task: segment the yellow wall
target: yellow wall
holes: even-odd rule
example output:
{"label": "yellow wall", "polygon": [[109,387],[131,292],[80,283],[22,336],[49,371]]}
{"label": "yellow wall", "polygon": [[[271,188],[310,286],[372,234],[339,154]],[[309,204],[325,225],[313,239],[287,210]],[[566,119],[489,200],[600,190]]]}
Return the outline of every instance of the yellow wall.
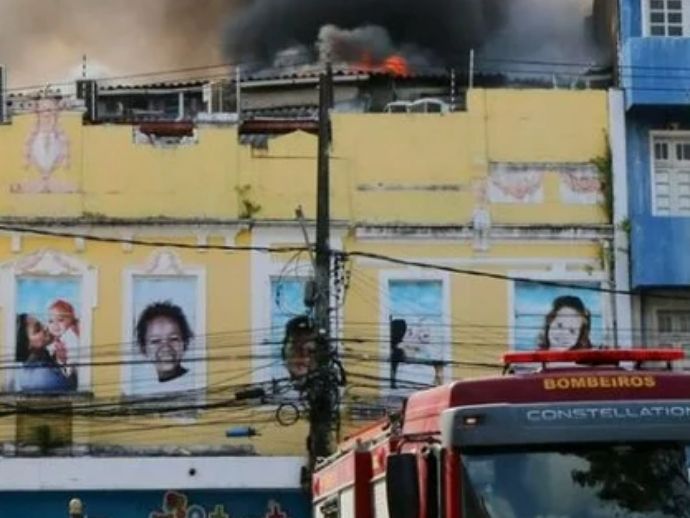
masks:
{"label": "yellow wall", "polygon": [[[0,216],[11,218],[84,218],[95,221],[107,218],[134,220],[132,226],[101,230],[115,235],[130,234],[140,239],[197,244],[198,232],[173,226],[158,231],[149,224],[151,219],[220,220],[233,223],[243,212],[242,198],[256,207],[256,220],[294,220],[294,209],[301,204],[308,219],[315,215],[316,137],[300,132],[269,140],[268,150],[239,145],[235,128],[199,128],[198,143],[164,149],[133,143],[131,126],[84,126],[78,113],[61,112],[60,124],[70,143],[70,161],[52,173],[58,184],[76,185],[76,193],[13,193],[10,186],[40,177],[35,167],[25,168],[25,146],[37,118],[33,114],[17,116],[0,130]],[[492,163],[586,163],[604,153],[607,112],[606,93],[590,91],[475,90],[469,93],[468,111],[444,115],[404,114],[333,114],[332,181],[332,217],[349,223],[460,226],[470,223],[475,205],[476,184],[488,181]],[[206,272],[206,323],[209,387],[207,402],[231,400],[237,385],[251,383],[251,296],[251,254],[220,251],[176,250],[183,264],[201,266]],[[255,408],[230,408],[203,412],[196,420],[178,417],[74,419],[73,431],[76,441],[130,444],[226,445],[225,430],[235,424],[254,424],[263,435],[240,443],[253,443],[262,454],[303,453],[305,420],[290,428],[279,427],[273,418],[274,406]],[[451,275],[450,280],[453,377],[465,377],[498,372],[498,368],[479,364],[494,364],[508,341],[510,282],[482,277]],[[117,358],[123,341],[123,270],[145,264],[154,250],[136,245],[130,251],[117,244],[88,242],[82,251],[73,240],[25,235],[18,251],[7,234],[0,236],[0,263],[12,261],[43,249],[58,250],[97,268],[98,305],[93,309],[93,358]],[[472,268],[508,275],[522,259],[546,258],[587,261],[590,269],[600,269],[600,244],[595,241],[570,242],[547,240],[493,243],[489,251],[477,252],[469,239],[427,238],[414,242],[396,234],[389,240],[360,240],[352,233],[345,235],[343,246],[349,250],[369,251],[403,258],[499,260],[497,264]],[[347,342],[345,351],[354,355],[345,364],[355,375],[345,396],[346,402],[374,399],[377,393],[362,376],[380,376],[386,352],[380,283],[382,272],[403,267],[354,260],[349,292],[343,312],[345,338],[366,338],[363,343]],[[559,173],[547,170],[544,177],[544,201],[536,204],[490,204],[493,225],[531,224],[535,225],[606,224],[601,204],[564,205],[559,198]],[[93,401],[121,401],[121,370],[117,362],[92,367]],[[14,440],[16,418],[0,419],[0,440]],[[261,223],[237,235],[234,244],[250,244]],[[209,243],[224,244],[225,234],[215,229],[207,237]],[[543,273],[549,266],[539,265],[533,271]],[[356,425],[345,419],[346,428]]]}
{"label": "yellow wall", "polygon": [[[519,90],[472,90],[468,95],[468,111],[444,115],[408,114],[333,114],[332,209],[333,218],[354,221],[436,224],[461,224],[469,222],[474,204],[473,184],[487,179],[490,162],[585,163],[604,153],[607,113],[606,92],[595,91]],[[62,111],[58,121],[69,142],[69,163],[60,166],[51,177],[74,185],[78,191],[71,194],[49,193],[33,194],[10,192],[10,185],[40,177],[35,167],[25,167],[25,149],[36,123],[36,114],[16,115],[10,125],[0,126],[0,149],[2,176],[0,183],[0,214],[10,216],[145,218],[237,218],[240,212],[237,189],[247,186],[243,197],[262,208],[253,216],[258,219],[293,219],[295,206],[302,204],[308,216],[314,216],[316,136],[298,132],[270,140],[266,151],[239,145],[235,128],[198,128],[196,143],[162,148],[134,142],[131,126],[82,126],[79,113]],[[563,205],[558,198],[558,173],[547,171],[543,204],[501,204],[492,206],[492,216],[496,223],[595,223],[605,221],[600,206]]]}

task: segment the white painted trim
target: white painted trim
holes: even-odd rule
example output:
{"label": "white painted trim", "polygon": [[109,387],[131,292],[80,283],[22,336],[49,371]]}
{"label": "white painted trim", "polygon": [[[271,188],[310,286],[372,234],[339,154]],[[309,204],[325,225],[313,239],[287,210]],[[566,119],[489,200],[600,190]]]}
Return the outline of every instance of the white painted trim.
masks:
{"label": "white painted trim", "polygon": [[[82,392],[91,390],[91,363],[93,355],[92,347],[93,337],[92,327],[93,323],[93,311],[98,303],[98,269],[81,260],[60,252],[49,249],[43,249],[0,265],[0,284],[3,288],[0,294],[0,304],[4,313],[5,358],[15,359],[16,333],[16,290],[17,280],[22,277],[75,278],[80,280],[80,311],[79,318],[80,334],[79,338],[80,352],[78,360],[80,364],[77,371],[78,384],[77,391]],[[15,369],[5,370],[4,385],[5,390],[12,392],[16,391],[14,374],[19,371]]]}
{"label": "white painted trim", "polygon": [[[229,490],[248,489],[300,489],[300,470],[307,460],[300,457],[220,457],[167,457],[107,458],[93,457],[71,458],[0,458],[0,485],[3,491],[80,490],[116,490],[223,489]],[[190,475],[190,469],[195,469],[195,475]]]}
{"label": "white painted trim", "polygon": [[[553,228],[543,228],[548,225],[516,226],[509,226],[493,225],[491,231],[492,242],[513,242],[517,241],[532,242],[538,242],[571,241],[591,241],[610,237],[611,231],[607,225],[563,225]],[[431,241],[444,244],[456,244],[466,242],[471,243],[474,238],[474,233],[471,226],[461,227],[451,229],[417,228],[410,226],[404,227],[404,233],[394,224],[377,228],[364,228],[360,227],[355,230],[355,237],[360,241],[403,244],[417,244],[421,241]]]}
{"label": "white painted trim", "polygon": [[[449,273],[415,268],[399,268],[379,271],[379,317],[380,329],[383,330],[379,347],[380,358],[384,361],[380,361],[379,373],[382,379],[381,384],[381,392],[383,396],[398,395],[403,391],[391,389],[386,379],[390,377],[390,363],[383,359],[390,357],[390,332],[388,324],[389,318],[389,281],[440,281],[442,285],[442,325],[443,335],[441,339],[448,344],[443,360],[450,363],[453,359],[453,352],[451,324],[452,320],[451,279]],[[446,364],[443,373],[444,383],[452,380],[452,368],[451,364]]]}
{"label": "white painted trim", "polygon": [[14,254],[20,253],[22,248],[22,234],[14,232],[15,233],[11,233],[10,251]]}
{"label": "white painted trim", "polygon": [[[183,265],[181,261],[174,250],[166,248],[153,250],[146,264],[130,266],[122,271],[122,335],[121,358],[125,359],[132,358],[131,351],[134,346],[133,311],[133,290],[135,277],[155,277],[168,276],[172,278],[179,277],[196,277],[196,303],[195,312],[196,322],[193,330],[195,344],[193,358],[207,358],[208,353],[206,343],[206,271],[204,266]],[[121,369],[121,393],[130,396],[148,396],[152,394],[131,394],[131,364],[123,362]],[[195,389],[203,389],[207,384],[207,360],[194,361]]]}
{"label": "white painted trim", "polygon": [[[564,270],[570,267],[584,268],[588,267],[599,268],[599,262],[595,260],[585,259],[571,259],[540,257],[530,258],[502,258],[482,257],[426,258],[405,257],[401,259],[429,265],[430,266],[438,265],[455,267],[474,266],[494,266],[511,267],[516,269],[523,268],[551,268],[555,265],[560,265]],[[354,257],[356,263],[363,266],[384,265],[390,266],[393,263],[380,259],[365,257]],[[399,267],[406,267],[402,265]]]}
{"label": "white painted trim", "polygon": [[[614,230],[613,248],[614,264],[614,285],[617,290],[626,292],[630,290],[630,242],[627,230],[622,226],[626,223],[630,224],[628,198],[627,149],[625,99],[625,93],[621,90],[609,90],[609,143],[612,155],[613,193],[614,191],[613,206],[614,212],[613,216]],[[630,295],[618,293],[613,296],[614,300],[615,330],[616,334],[614,341],[618,347],[632,347],[633,343],[632,322],[632,301]]]}

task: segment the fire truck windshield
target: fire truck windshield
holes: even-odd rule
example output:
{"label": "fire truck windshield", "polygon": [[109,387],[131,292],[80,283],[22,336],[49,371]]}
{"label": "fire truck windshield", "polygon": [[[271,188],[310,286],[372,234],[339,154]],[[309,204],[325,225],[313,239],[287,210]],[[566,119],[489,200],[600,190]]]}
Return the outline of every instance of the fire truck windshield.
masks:
{"label": "fire truck windshield", "polygon": [[635,518],[690,518],[690,484],[688,478],[690,451],[687,445],[675,443],[640,443],[603,445],[590,443],[586,445],[560,445],[556,448],[484,448],[462,453],[463,474],[462,481],[463,518],[604,518],[625,516]]}

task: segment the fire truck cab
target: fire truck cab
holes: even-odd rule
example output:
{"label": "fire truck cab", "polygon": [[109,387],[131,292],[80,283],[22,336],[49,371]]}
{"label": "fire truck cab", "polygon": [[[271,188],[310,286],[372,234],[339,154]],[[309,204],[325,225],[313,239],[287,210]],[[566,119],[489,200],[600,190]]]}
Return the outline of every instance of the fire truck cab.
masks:
{"label": "fire truck cab", "polygon": [[673,362],[683,358],[682,350],[630,350],[543,351],[505,354],[506,374],[500,377],[459,381],[411,394],[400,415],[375,424],[344,440],[337,452],[317,465],[313,479],[314,518],[519,518],[690,517],[690,484],[688,477],[690,434],[690,374],[674,368]]}

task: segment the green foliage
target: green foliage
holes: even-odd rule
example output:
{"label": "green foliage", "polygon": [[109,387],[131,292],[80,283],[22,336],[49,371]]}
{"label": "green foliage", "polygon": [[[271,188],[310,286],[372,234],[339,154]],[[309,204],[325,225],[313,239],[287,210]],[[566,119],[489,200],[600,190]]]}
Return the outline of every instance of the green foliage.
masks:
{"label": "green foliage", "polygon": [[590,163],[594,165],[597,169],[604,199],[602,205],[604,211],[609,222],[613,222],[613,204],[614,200],[613,185],[612,158],[612,153],[608,141],[607,135],[604,135],[604,153],[591,159]]}
{"label": "green foliage", "polygon": [[240,208],[239,213],[239,217],[242,219],[252,219],[257,213],[261,211],[262,206],[250,200],[252,186],[248,184],[243,184],[245,185],[235,187],[235,191],[237,194]]}

